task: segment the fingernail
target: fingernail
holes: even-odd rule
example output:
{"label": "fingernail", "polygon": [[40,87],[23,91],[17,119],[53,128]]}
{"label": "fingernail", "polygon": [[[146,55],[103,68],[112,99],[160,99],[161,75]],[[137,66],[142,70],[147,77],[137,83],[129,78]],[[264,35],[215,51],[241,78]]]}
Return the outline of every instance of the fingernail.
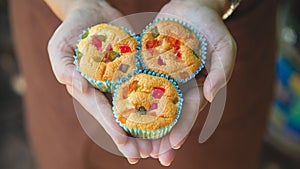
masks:
{"label": "fingernail", "polygon": [[146,155],[142,153],[140,153],[141,158],[148,158],[149,156],[150,155]]}
{"label": "fingernail", "polygon": [[188,136],[185,136],[178,144],[178,141],[176,145],[172,145],[172,148],[178,150],[176,149],[180,149],[185,142]]}
{"label": "fingernail", "polygon": [[212,89],[211,90],[208,100],[210,103],[214,100],[216,93],[217,93],[216,90]]}
{"label": "fingernail", "polygon": [[81,93],[83,93],[82,85],[81,81],[77,79],[73,79],[73,86]]}
{"label": "fingernail", "polygon": [[133,165],[138,163],[139,159],[127,159],[129,163]]}
{"label": "fingernail", "polygon": [[161,165],[166,166],[167,167],[171,165],[171,162],[168,162],[160,161]]}
{"label": "fingernail", "polygon": [[150,153],[150,156],[153,158],[157,159],[158,157],[158,155],[153,153]]}
{"label": "fingernail", "polygon": [[172,147],[172,148],[177,150],[181,148],[182,145],[176,145]]}

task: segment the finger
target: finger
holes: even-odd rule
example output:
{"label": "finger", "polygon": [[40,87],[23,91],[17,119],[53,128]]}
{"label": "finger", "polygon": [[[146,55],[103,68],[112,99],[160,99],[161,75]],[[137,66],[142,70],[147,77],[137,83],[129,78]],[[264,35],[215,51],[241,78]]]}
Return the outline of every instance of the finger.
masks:
{"label": "finger", "polygon": [[164,137],[163,137],[161,141],[159,152],[159,160],[161,164],[161,165],[166,166],[170,166],[175,157],[175,152],[171,147],[168,137],[168,136]]}
{"label": "finger", "polygon": [[139,158],[127,158],[128,162],[131,164],[137,164],[139,160]]}
{"label": "finger", "polygon": [[79,93],[83,93],[87,91],[89,87],[89,85],[88,81],[81,76],[79,72],[75,70],[75,64],[74,66],[73,64],[71,69],[73,69],[72,72],[71,80],[71,84],[66,84],[66,86],[69,86],[69,91],[68,89],[69,95],[70,93],[73,97],[73,91],[72,93],[73,88],[75,88],[78,94]]}
{"label": "finger", "polygon": [[140,139],[136,138],[136,141],[138,145],[140,153],[141,158],[145,158],[149,157],[151,152],[152,152],[152,145],[150,140],[148,140]]}
{"label": "finger", "polygon": [[161,140],[162,139],[154,139],[156,140],[152,140],[152,152],[150,154],[151,157],[157,159],[159,155],[159,151]]}
{"label": "finger", "polygon": [[[173,144],[172,147],[174,149],[180,149],[186,140],[188,136],[188,135],[181,140],[181,141],[176,144]],[[171,142],[171,141],[170,140],[170,142]]]}
{"label": "finger", "polygon": [[125,132],[122,129],[115,121],[110,104],[103,94],[92,87],[87,88],[87,91],[84,93],[82,93],[72,86],[71,90],[68,84],[67,87],[68,91],[71,91],[73,97],[79,102],[80,102],[83,107],[101,124],[107,133],[111,136],[115,143],[120,144],[125,144],[127,141],[127,136]]}
{"label": "finger", "polygon": [[48,47],[48,51],[52,69],[56,78],[60,83],[65,84],[71,85],[72,83],[72,76],[75,69],[73,62],[74,61],[72,56],[74,56],[73,45],[75,45],[77,41],[72,40],[72,42],[69,37],[74,37],[78,38],[80,34],[73,35],[64,31],[64,28],[63,23],[62,25],[58,27],[51,39],[49,40]]}
{"label": "finger", "polygon": [[232,73],[235,61],[236,51],[236,45],[234,40],[229,33],[223,38],[216,43],[218,44],[213,45],[211,50],[212,50],[209,67],[209,72],[204,84],[203,89],[204,87],[204,95],[207,100],[211,102],[219,90],[226,85]]}
{"label": "finger", "polygon": [[[191,89],[190,90],[189,88],[187,92],[184,92],[184,100],[181,114],[180,119],[178,122],[171,131],[170,134],[169,138],[172,148],[176,149],[180,145],[181,147],[181,143],[186,137],[192,128],[197,118],[199,111],[203,109],[207,103],[208,102],[204,99],[203,94],[202,88],[195,87]],[[192,82],[188,82],[187,86],[191,86],[189,84]]]}
{"label": "finger", "polygon": [[75,88],[70,89],[70,86],[67,86],[67,91],[71,91],[72,95],[76,100],[80,102],[83,107],[98,121],[104,129],[110,136],[118,148],[121,153],[133,163],[134,159],[140,159],[140,152],[138,146],[134,138],[128,137],[124,130],[116,123],[115,118],[113,114],[111,106],[105,96],[100,92],[96,90],[92,87],[89,87],[85,93],[81,93]]}
{"label": "finger", "polygon": [[[208,60],[206,66],[208,69],[209,73],[204,83],[204,95],[207,100],[211,102],[219,90],[226,85],[232,73],[233,67],[235,61],[236,49],[236,44],[233,38],[224,23],[222,19],[216,11],[210,8],[201,6],[200,7],[191,2],[192,3],[171,3],[163,7],[158,17],[163,17],[165,16],[178,19],[187,21],[188,23],[202,34],[204,35],[208,42]],[[177,7],[181,8],[183,10],[173,10]],[[186,8],[182,8],[182,5],[186,5]]]}
{"label": "finger", "polygon": [[161,165],[166,166],[170,166],[175,157],[175,151],[172,149],[170,149],[170,150],[164,153],[159,155],[159,160],[161,164]]}
{"label": "finger", "polygon": [[[195,25],[202,34],[206,37],[208,44],[208,55],[205,68],[206,67],[208,74],[204,83],[203,88],[204,92],[204,96],[207,100],[211,102],[219,90],[226,85],[231,76],[234,66],[237,48],[236,43],[232,36],[220,17],[214,12],[207,11],[207,14],[203,14],[201,18],[203,22],[208,24],[195,23]],[[209,13],[209,17],[203,17],[204,16],[208,15]]]}
{"label": "finger", "polygon": [[135,139],[136,138],[128,137],[127,142],[124,144],[116,144],[121,153],[126,157],[129,163],[137,163],[140,158],[140,153],[138,147],[138,145]]}
{"label": "finger", "polygon": [[89,85],[88,81],[84,78],[83,77],[79,72],[75,70],[75,66],[74,66],[72,78],[72,86],[82,93],[86,92],[88,90],[89,86]]}
{"label": "finger", "polygon": [[[82,31],[104,19],[97,14],[92,16],[91,11],[86,10],[82,9],[83,10],[76,10],[66,17],[62,24],[58,27],[51,38],[48,43],[48,51],[51,64],[54,74],[57,79],[60,83],[65,84],[72,85],[72,75],[74,68],[73,61],[74,52],[77,42]],[[90,18],[84,20],[81,18]],[[79,19],[83,22],[78,22]]]}

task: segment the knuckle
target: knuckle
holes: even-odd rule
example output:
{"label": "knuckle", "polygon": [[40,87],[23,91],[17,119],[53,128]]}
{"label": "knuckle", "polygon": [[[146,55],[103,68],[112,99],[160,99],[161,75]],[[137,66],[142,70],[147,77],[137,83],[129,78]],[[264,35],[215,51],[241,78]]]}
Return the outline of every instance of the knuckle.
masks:
{"label": "knuckle", "polygon": [[56,72],[55,75],[56,78],[59,83],[64,84],[65,82],[65,73],[63,72]]}

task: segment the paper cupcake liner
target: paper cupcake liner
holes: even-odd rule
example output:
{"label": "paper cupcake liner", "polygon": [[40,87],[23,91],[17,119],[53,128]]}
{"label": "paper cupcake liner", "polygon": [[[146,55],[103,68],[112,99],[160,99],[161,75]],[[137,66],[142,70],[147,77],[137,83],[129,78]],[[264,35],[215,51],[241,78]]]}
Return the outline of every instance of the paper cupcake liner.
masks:
{"label": "paper cupcake liner", "polygon": [[[202,53],[201,59],[201,63],[197,70],[193,73],[187,78],[186,79],[182,79],[174,78],[178,83],[185,83],[190,80],[192,79],[204,68],[207,54],[207,42],[206,38],[202,34],[189,24],[181,20],[174,18],[160,18],[156,19],[148,25],[146,27],[142,32],[139,38],[139,48],[141,48],[141,40],[145,33],[157,23],[161,21],[168,21],[166,20],[178,22],[186,28],[192,31],[196,36],[199,40],[201,44],[201,55]],[[145,64],[141,55],[141,51],[139,49],[137,57],[139,61],[142,68],[143,69],[149,69]],[[150,70],[152,70],[151,68]]]}
{"label": "paper cupcake liner", "polygon": [[[82,72],[80,68],[78,63],[79,59],[78,54],[78,49],[76,46],[75,52],[75,56],[73,56],[74,60],[73,64],[74,63],[76,67],[76,70],[93,86],[103,92],[110,92],[114,91],[115,86],[120,83],[121,80],[122,82],[122,79],[126,79],[127,77],[131,77],[137,73],[140,68],[141,68],[140,63],[137,57],[138,51],[140,50],[137,44],[136,50],[135,63],[135,67],[133,72],[129,74],[125,77],[122,77],[118,79],[114,80],[106,80],[102,81],[94,79],[90,77],[86,74]],[[124,30],[132,37],[136,39],[138,43],[139,43],[137,35],[128,29],[124,27],[120,27]],[[86,32],[87,32],[91,29],[89,28],[87,28],[87,29],[83,31],[81,35],[79,37],[78,44],[86,35],[87,37]]]}
{"label": "paper cupcake liner", "polygon": [[[157,139],[162,137],[169,133],[171,130],[176,124],[180,116],[183,104],[183,96],[181,91],[178,85],[176,80],[166,75],[155,72],[148,69],[144,70],[140,70],[136,73],[139,74],[146,74],[159,77],[164,78],[168,80],[173,84],[177,92],[179,99],[178,103],[178,107],[174,120],[171,124],[167,125],[155,130],[145,130],[138,128],[130,128],[125,125],[118,120],[119,119],[119,115],[116,110],[115,103],[118,91],[121,84],[118,84],[115,89],[113,93],[113,106],[112,108],[115,119],[116,117],[116,122],[128,133],[134,137],[145,139]],[[127,77],[127,78],[122,80],[122,84],[130,79],[130,78],[131,77]]]}

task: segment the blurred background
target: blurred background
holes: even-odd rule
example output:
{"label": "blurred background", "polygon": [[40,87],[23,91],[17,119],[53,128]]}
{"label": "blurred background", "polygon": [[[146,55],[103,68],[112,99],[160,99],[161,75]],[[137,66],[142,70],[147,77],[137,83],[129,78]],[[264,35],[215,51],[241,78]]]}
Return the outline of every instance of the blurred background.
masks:
{"label": "blurred background", "polygon": [[[271,113],[269,127],[261,156],[260,165],[259,169],[300,169],[300,21],[300,9],[300,0],[286,0],[280,2],[280,6],[278,20],[278,43],[279,47],[278,54],[278,58],[276,62],[276,72],[277,78],[274,99],[271,108]],[[12,39],[10,32],[9,17],[7,4],[7,0],[0,0],[0,94],[0,169],[37,169],[34,162],[26,136],[26,131],[24,124],[22,110],[22,101],[21,97],[24,92],[24,85],[21,74],[18,70]]]}

